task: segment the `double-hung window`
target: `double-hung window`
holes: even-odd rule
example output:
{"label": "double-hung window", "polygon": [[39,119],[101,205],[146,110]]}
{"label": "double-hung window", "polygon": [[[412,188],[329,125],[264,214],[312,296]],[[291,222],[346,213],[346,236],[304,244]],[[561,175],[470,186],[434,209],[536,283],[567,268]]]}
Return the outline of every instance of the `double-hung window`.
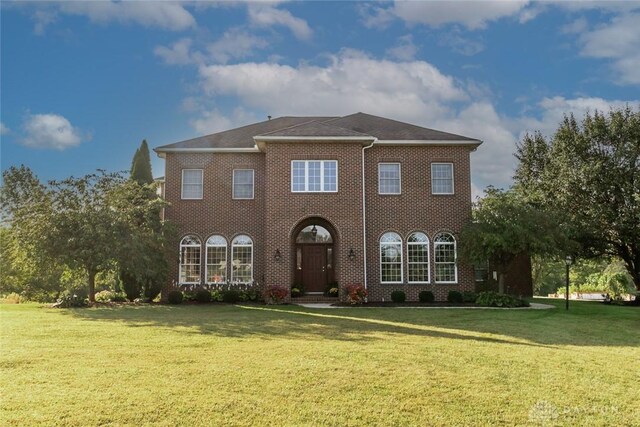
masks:
{"label": "double-hung window", "polygon": [[182,184],[181,199],[203,199],[203,169],[182,169]]}
{"label": "double-hung window", "polygon": [[201,242],[199,238],[192,235],[188,235],[183,238],[180,243],[179,276],[179,280],[180,284],[195,284],[200,283],[201,246]]}
{"label": "double-hung window", "polygon": [[232,267],[232,281],[236,282],[247,283],[251,282],[253,278],[253,241],[249,236],[243,235],[239,235],[232,240],[232,252],[231,257]]}
{"label": "double-hung window", "polygon": [[291,164],[291,192],[337,192],[337,160],[294,160]]}
{"label": "double-hung window", "polygon": [[207,283],[224,283],[227,279],[226,270],[227,272],[227,241],[223,236],[217,235],[213,235],[206,241],[206,272],[205,274]]}
{"label": "double-hung window", "polygon": [[410,235],[407,240],[408,270],[408,279],[409,283],[427,283],[430,281],[429,262],[429,240],[425,233],[419,232],[415,232]]}
{"label": "double-hung window", "polygon": [[380,239],[380,261],[381,283],[402,283],[403,279],[402,258],[402,239],[397,233],[387,232]]}
{"label": "double-hung window", "polygon": [[431,163],[432,194],[437,195],[447,195],[454,194],[453,163]]}
{"label": "double-hung window", "polygon": [[435,272],[435,283],[457,283],[458,279],[457,274],[457,249],[456,241],[453,235],[449,233],[440,233],[434,238]]}
{"label": "double-hung window", "polygon": [[234,169],[233,172],[233,199],[254,199],[254,169]]}
{"label": "double-hung window", "polygon": [[378,163],[378,192],[382,195],[386,195],[401,194],[401,180],[400,163]]}

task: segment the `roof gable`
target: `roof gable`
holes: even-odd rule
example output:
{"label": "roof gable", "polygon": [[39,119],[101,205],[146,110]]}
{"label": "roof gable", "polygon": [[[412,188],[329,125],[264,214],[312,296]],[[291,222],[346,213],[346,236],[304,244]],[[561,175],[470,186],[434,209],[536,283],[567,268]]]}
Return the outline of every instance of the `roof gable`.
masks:
{"label": "roof gable", "polygon": [[169,151],[196,150],[208,151],[213,150],[250,150],[255,148],[256,140],[271,141],[296,139],[309,141],[318,140],[354,140],[371,141],[375,139],[382,141],[401,143],[405,141],[409,143],[456,143],[480,145],[480,140],[414,125],[386,118],[358,112],[354,114],[342,117],[318,116],[303,117],[293,116],[281,117],[171,144],[158,147],[153,150],[159,153]]}

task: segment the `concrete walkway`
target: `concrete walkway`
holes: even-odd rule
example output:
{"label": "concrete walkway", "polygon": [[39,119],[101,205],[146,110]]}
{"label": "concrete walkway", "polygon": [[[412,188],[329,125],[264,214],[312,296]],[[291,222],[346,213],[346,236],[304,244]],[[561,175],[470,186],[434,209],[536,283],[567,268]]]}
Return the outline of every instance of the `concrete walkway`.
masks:
{"label": "concrete walkway", "polygon": [[[420,309],[485,309],[508,310],[523,310],[527,309],[532,310],[542,310],[556,308],[553,305],[537,303],[530,303],[530,307],[511,308],[489,307],[474,306],[466,307],[457,307],[435,306],[434,307],[424,306],[388,307],[358,307],[361,308],[392,308],[407,309],[411,308]],[[349,308],[348,306],[334,306],[328,303],[299,303],[298,305],[307,308],[322,309]]]}

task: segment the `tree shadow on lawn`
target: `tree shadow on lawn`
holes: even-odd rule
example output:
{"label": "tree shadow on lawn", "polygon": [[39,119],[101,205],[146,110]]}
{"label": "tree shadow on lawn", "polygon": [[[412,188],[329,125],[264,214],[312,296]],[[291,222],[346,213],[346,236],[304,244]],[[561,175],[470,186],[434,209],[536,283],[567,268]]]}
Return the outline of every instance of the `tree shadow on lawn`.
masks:
{"label": "tree shadow on lawn", "polygon": [[154,326],[181,333],[210,335],[237,338],[256,336],[265,339],[293,338],[362,341],[385,339],[384,334],[399,334],[503,344],[544,347],[560,345],[593,346],[638,346],[640,335],[638,325],[640,317],[611,315],[608,311],[575,309],[568,313],[558,310],[508,310],[437,310],[376,308],[312,309],[295,306],[227,305],[192,305],[188,306],[153,306],[77,309],[63,312],[88,320],[123,322],[132,327]]}

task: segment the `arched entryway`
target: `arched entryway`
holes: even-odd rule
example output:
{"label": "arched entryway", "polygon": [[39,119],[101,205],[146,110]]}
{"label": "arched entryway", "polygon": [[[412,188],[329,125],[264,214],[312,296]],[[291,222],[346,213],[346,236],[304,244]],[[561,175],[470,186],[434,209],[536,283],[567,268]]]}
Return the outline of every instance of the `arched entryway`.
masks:
{"label": "arched entryway", "polygon": [[306,293],[316,294],[324,292],[329,284],[335,281],[335,261],[336,257],[334,245],[335,241],[335,232],[328,222],[319,218],[310,218],[301,223],[296,229],[293,236],[294,253],[294,276],[295,284],[303,286]]}

